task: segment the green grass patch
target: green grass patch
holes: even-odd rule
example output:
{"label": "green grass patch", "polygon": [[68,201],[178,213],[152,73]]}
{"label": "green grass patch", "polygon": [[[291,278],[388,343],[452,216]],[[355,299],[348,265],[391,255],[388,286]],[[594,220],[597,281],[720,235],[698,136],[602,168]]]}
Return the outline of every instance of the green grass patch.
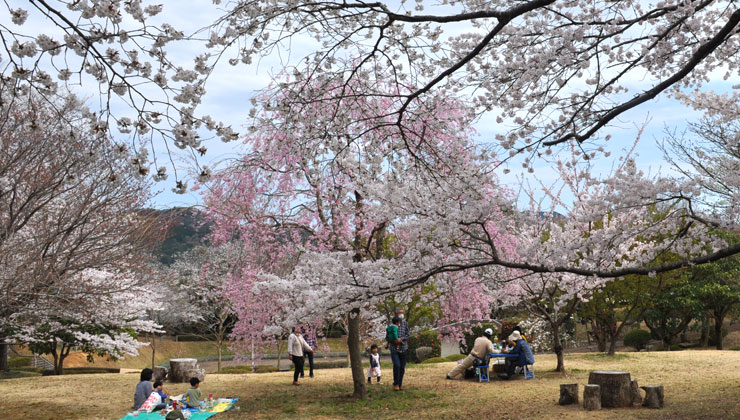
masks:
{"label": "green grass patch", "polygon": [[740,351],[740,346],[733,346],[729,348],[729,350],[736,351]]}
{"label": "green grass patch", "polygon": [[456,361],[461,360],[467,357],[466,355],[462,354],[452,354],[454,355],[447,356],[445,359],[448,361],[452,362]]}
{"label": "green grass patch", "polygon": [[14,379],[32,377],[36,377],[41,376],[40,372],[32,370],[27,370],[13,370],[6,372],[0,372],[0,380],[10,379]]}
{"label": "green grass patch", "polygon": [[443,363],[449,361],[445,358],[441,357],[433,357],[420,362],[423,364]]}

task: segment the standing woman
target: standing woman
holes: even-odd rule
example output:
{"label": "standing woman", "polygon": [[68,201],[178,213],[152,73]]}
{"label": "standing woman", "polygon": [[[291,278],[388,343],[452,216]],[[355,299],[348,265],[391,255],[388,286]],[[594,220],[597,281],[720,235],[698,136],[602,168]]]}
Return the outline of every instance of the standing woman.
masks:
{"label": "standing woman", "polygon": [[288,349],[290,358],[293,363],[295,368],[293,385],[300,385],[298,381],[299,376],[303,374],[304,366],[304,350],[309,352],[310,347],[299,333],[296,333],[296,329],[294,326],[288,339]]}

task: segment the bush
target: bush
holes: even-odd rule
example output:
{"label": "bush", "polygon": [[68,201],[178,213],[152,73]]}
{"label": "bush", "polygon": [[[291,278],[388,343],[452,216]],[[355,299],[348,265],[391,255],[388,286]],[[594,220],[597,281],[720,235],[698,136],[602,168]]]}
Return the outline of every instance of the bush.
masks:
{"label": "bush", "polygon": [[445,358],[447,361],[454,362],[466,358],[467,356],[463,354],[455,354],[448,356]]}
{"label": "bush", "polygon": [[625,346],[629,346],[634,348],[638,351],[644,349],[648,343],[651,338],[651,334],[647,330],[636,329],[631,331],[626,334],[623,341]]}
{"label": "bush", "polygon": [[9,368],[14,369],[31,366],[31,360],[33,360],[29,357],[16,357],[8,359],[8,364]]}
{"label": "bush", "polygon": [[431,357],[433,358],[429,358],[421,362],[423,364],[443,363],[448,361],[447,358],[439,357]]}
{"label": "bush", "polygon": [[740,351],[740,346],[733,346],[729,348],[729,350],[736,351]]}
{"label": "bush", "polygon": [[[474,343],[475,339],[482,336],[485,329],[490,328],[495,332],[497,329],[496,325],[489,323],[485,323],[478,326],[472,327],[470,331],[464,334],[464,340],[466,344],[467,348],[466,355],[472,350]],[[504,323],[503,325],[512,328],[509,330],[509,334],[513,329],[513,324]],[[504,335],[501,335],[501,337],[508,337],[508,334]]]}
{"label": "bush", "polygon": [[314,364],[314,368],[317,369],[343,368],[347,368],[348,366],[348,362],[346,361],[330,361],[332,362],[325,361],[321,361],[319,362],[315,362]]}
{"label": "bush", "polygon": [[416,363],[422,362],[417,357],[416,349],[422,347],[431,347],[431,353],[426,357],[439,357],[441,354],[441,343],[437,331],[423,331],[410,337],[408,341],[409,347],[409,357]]}
{"label": "bush", "polygon": [[432,348],[430,347],[418,347],[415,352],[416,358],[417,361],[422,362],[427,359],[429,359],[432,352]]}
{"label": "bush", "polygon": [[[78,368],[64,368],[63,373],[65,375],[88,374],[93,374],[116,373],[120,373],[120,368],[102,368],[80,367]],[[46,370],[42,372],[42,376],[51,376],[55,375],[54,370]]]}

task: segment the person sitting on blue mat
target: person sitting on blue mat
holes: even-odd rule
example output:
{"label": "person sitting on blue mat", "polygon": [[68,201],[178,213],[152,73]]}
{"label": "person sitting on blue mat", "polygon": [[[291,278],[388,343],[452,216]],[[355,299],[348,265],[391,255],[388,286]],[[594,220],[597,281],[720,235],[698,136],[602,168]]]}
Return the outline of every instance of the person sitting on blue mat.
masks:
{"label": "person sitting on blue mat", "polygon": [[518,358],[507,358],[507,373],[499,375],[500,378],[505,379],[509,379],[513,377],[517,366],[525,366],[534,364],[534,357],[531,349],[526,341],[522,337],[519,331],[513,331],[510,335],[508,339],[514,346],[511,350],[505,349],[501,352],[512,354],[517,354]]}

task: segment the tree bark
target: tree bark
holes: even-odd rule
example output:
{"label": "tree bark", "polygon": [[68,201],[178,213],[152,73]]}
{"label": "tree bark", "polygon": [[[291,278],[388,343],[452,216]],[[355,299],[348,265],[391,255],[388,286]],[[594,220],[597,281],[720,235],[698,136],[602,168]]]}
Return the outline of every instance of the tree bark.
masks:
{"label": "tree bark", "polygon": [[579,400],[578,395],[578,383],[572,384],[560,384],[560,396],[558,404],[563,405],[578,404]]}
{"label": "tree bark", "polygon": [[716,350],[723,350],[723,345],[722,328],[725,315],[725,311],[716,311],[713,313],[714,319],[714,329],[716,344]]}
{"label": "tree bark", "polygon": [[222,341],[219,340],[218,343],[218,358],[217,369],[217,373],[220,373],[222,368]]}
{"label": "tree bark", "polygon": [[559,326],[553,326],[553,351],[555,352],[557,359],[557,365],[555,370],[558,372],[565,372],[564,361],[564,357],[562,344],[560,340],[559,333]]}
{"label": "tree bark", "polygon": [[618,335],[616,334],[614,335],[610,341],[609,349],[607,354],[610,356],[614,356],[615,354],[616,344]]}
{"label": "tree bark", "polygon": [[601,409],[601,389],[599,385],[593,384],[589,384],[584,386],[584,398],[583,396],[584,409],[588,411],[599,410]]}
{"label": "tree bark", "polygon": [[191,371],[197,370],[197,359],[193,358],[180,358],[178,359],[170,359],[170,368],[169,377],[171,382],[181,383],[190,381],[190,377],[187,377]]}
{"label": "tree bark", "polygon": [[629,407],[632,405],[632,401],[631,380],[629,372],[608,370],[596,370],[589,373],[589,384],[596,384],[601,386],[601,406],[610,408]]}
{"label": "tree bark", "polygon": [[360,339],[360,334],[361,314],[360,309],[357,308],[350,311],[348,315],[348,336],[347,341],[354,388],[353,393],[353,397],[363,400],[366,396],[365,380],[362,363],[362,353]]}
{"label": "tree bark", "polygon": [[642,406],[645,407],[657,409],[664,407],[664,390],[662,385],[650,385],[641,387],[646,393]]}
{"label": "tree bark", "polygon": [[709,337],[709,331],[710,329],[709,320],[707,316],[704,317],[706,318],[702,321],[701,326],[701,328],[700,347],[704,348],[708,347]]}
{"label": "tree bark", "polygon": [[632,380],[631,382],[632,404],[633,407],[638,407],[641,405],[642,401],[642,397],[640,392],[639,389],[638,381],[636,380]]}
{"label": "tree bark", "polygon": [[9,371],[9,363],[8,359],[9,351],[9,345],[4,339],[0,339],[0,371]]}

